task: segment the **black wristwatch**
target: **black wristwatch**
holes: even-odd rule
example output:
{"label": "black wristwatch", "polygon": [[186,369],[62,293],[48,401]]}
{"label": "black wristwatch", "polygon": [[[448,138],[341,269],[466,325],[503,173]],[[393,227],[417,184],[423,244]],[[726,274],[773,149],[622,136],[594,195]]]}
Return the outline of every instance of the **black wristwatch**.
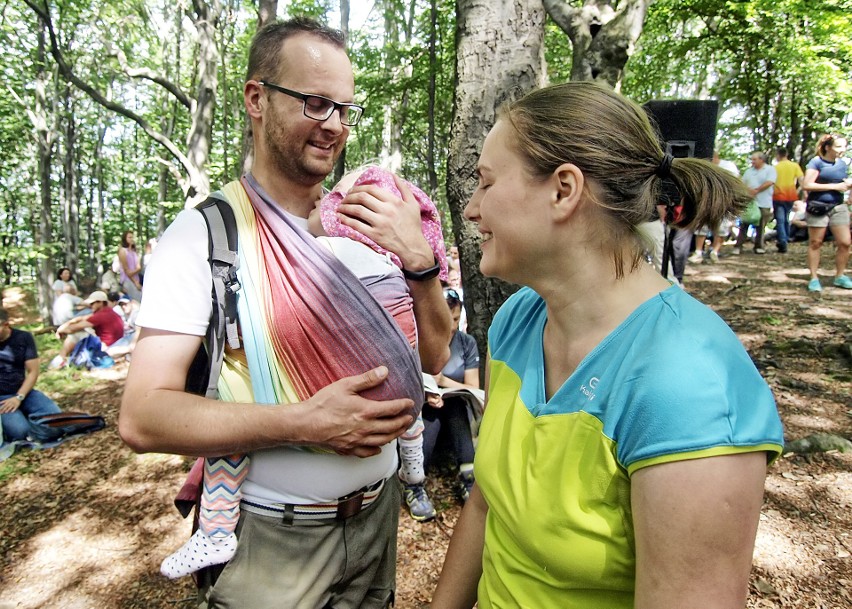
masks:
{"label": "black wristwatch", "polygon": [[420,271],[410,271],[404,268],[402,270],[403,275],[407,280],[416,281],[425,281],[436,277],[440,271],[440,263],[436,260],[433,266]]}

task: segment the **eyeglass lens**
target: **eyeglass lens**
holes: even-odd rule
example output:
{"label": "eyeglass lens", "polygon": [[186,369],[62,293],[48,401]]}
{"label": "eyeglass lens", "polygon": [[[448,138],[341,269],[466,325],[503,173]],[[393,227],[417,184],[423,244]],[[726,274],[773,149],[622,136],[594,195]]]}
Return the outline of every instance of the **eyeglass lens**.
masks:
{"label": "eyeglass lens", "polygon": [[[315,120],[322,121],[327,120],[331,115],[335,109],[335,104],[333,101],[317,96],[306,95],[304,99],[304,112],[307,117]],[[343,125],[351,126],[356,124],[360,118],[361,114],[360,108],[350,106],[340,105],[340,120]]]}

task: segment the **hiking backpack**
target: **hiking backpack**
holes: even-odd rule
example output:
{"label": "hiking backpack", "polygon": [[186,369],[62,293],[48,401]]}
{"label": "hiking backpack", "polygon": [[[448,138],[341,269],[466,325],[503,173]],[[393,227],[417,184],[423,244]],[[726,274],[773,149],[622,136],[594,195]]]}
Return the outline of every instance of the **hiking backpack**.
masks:
{"label": "hiking backpack", "polygon": [[240,347],[237,325],[237,315],[236,296],[241,287],[237,277],[239,262],[237,250],[238,236],[234,211],[220,193],[215,193],[195,208],[202,214],[208,229],[208,260],[211,266],[212,280],[211,296],[212,304],[211,318],[205,338],[190,367],[185,386],[188,392],[214,399],[218,397],[217,385],[224,356],[225,339],[232,350]]}

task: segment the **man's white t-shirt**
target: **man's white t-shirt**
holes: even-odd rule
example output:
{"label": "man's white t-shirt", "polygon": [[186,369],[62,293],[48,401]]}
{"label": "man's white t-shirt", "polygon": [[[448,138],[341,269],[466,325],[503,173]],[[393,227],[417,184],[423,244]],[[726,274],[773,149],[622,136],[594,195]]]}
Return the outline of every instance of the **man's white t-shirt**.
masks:
{"label": "man's white t-shirt", "polygon": [[773,185],[758,193],[755,197],[758,207],[772,209],[772,200],[774,188],[774,184],[777,180],[777,173],[774,167],[767,163],[760,170],[752,167],[746,170],[743,176],[743,181],[748,187],[753,189],[758,187],[767,182],[771,182]]}
{"label": "man's white t-shirt", "polygon": [[[208,237],[206,224],[201,214],[194,210],[183,210],[164,234],[152,256],[145,278],[145,287],[137,324],[143,327],[196,336],[205,336],[212,309],[211,292],[212,275],[207,257]],[[278,503],[311,504],[331,501],[392,475],[397,469],[396,441],[384,446],[380,455],[364,459],[291,447],[282,447],[253,452],[248,475],[242,487],[244,497],[250,501],[262,504]],[[299,225],[306,228],[306,220],[290,215]]]}

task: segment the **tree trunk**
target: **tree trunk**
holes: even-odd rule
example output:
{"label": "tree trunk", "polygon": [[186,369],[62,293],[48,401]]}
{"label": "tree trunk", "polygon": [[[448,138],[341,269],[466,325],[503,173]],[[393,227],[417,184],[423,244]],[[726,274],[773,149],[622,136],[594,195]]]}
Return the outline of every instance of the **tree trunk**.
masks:
{"label": "tree trunk", "polygon": [[[343,35],[345,43],[348,49],[349,33],[350,7],[350,0],[340,0],[339,4],[340,22],[340,30]],[[335,164],[334,171],[334,182],[337,183],[343,176],[346,170],[346,147],[344,146]]]}
{"label": "tree trunk", "polygon": [[541,85],[544,22],[545,14],[540,0],[499,0],[491,2],[480,0],[459,0],[457,4],[457,41],[456,88],[448,160],[447,196],[453,223],[455,240],[459,247],[469,333],[475,337],[482,354],[486,353],[487,330],[496,311],[516,287],[496,280],[484,278],[479,272],[480,240],[476,227],[463,219],[463,209],[476,187],[475,170],[483,140],[494,123],[497,109],[502,102]]}
{"label": "tree trunk", "polygon": [[71,86],[67,84],[64,88],[65,124],[65,145],[64,172],[62,206],[63,259],[64,265],[70,268],[74,273],[78,272],[79,234],[78,184],[75,157],[77,146],[76,121],[74,115]]}
{"label": "tree trunk", "polygon": [[38,158],[38,175],[40,195],[40,204],[38,222],[38,230],[34,231],[37,250],[45,255],[38,261],[37,303],[41,317],[46,322],[51,319],[52,295],[51,282],[54,270],[50,249],[52,244],[52,232],[51,209],[52,205],[51,182],[51,167],[55,134],[48,121],[47,85],[49,81],[49,75],[45,69],[45,34],[46,24],[39,18],[38,51],[38,73],[36,79],[34,107],[32,111],[37,120],[35,121],[37,136]]}
{"label": "tree trunk", "polygon": [[216,34],[222,10],[219,0],[204,1],[200,0],[193,0],[194,15],[192,19],[198,35],[198,67],[197,74],[198,84],[190,129],[187,140],[187,156],[191,165],[196,171],[195,179],[190,181],[190,187],[186,193],[186,207],[193,207],[207,197],[210,192],[210,185],[207,167],[210,152],[218,79],[219,51]]}
{"label": "tree trunk", "polygon": [[[382,137],[382,148],[380,152],[380,161],[388,170],[396,173],[401,169],[402,163],[401,143],[402,119],[407,101],[407,97],[404,92],[402,99],[394,98],[384,109]],[[384,52],[383,63],[384,75],[388,83],[393,83],[397,80],[396,75],[401,69],[398,50],[400,46],[400,21],[402,16],[395,0],[385,0],[383,9],[384,15]]]}
{"label": "tree trunk", "polygon": [[436,119],[435,114],[438,65],[437,60],[437,18],[438,14],[437,5],[437,0],[430,0],[429,58],[428,104],[427,115],[427,167],[429,183],[429,195],[435,201],[438,188],[438,175],[436,167]]}
{"label": "tree trunk", "polygon": [[[242,147],[240,167],[242,173],[246,173],[250,172],[253,161],[253,141],[250,120],[246,117],[244,121],[242,141]],[[259,0],[257,13],[258,17],[257,29],[259,30],[272,21],[276,19],[278,3],[278,0]]]}
{"label": "tree trunk", "polygon": [[654,0],[629,0],[621,3],[618,10],[614,9],[612,0],[585,0],[582,7],[575,7],[565,0],[543,0],[547,13],[568,36],[573,47],[571,80],[598,80],[618,89],[626,63],[635,50],[635,45],[641,33],[648,7]]}

